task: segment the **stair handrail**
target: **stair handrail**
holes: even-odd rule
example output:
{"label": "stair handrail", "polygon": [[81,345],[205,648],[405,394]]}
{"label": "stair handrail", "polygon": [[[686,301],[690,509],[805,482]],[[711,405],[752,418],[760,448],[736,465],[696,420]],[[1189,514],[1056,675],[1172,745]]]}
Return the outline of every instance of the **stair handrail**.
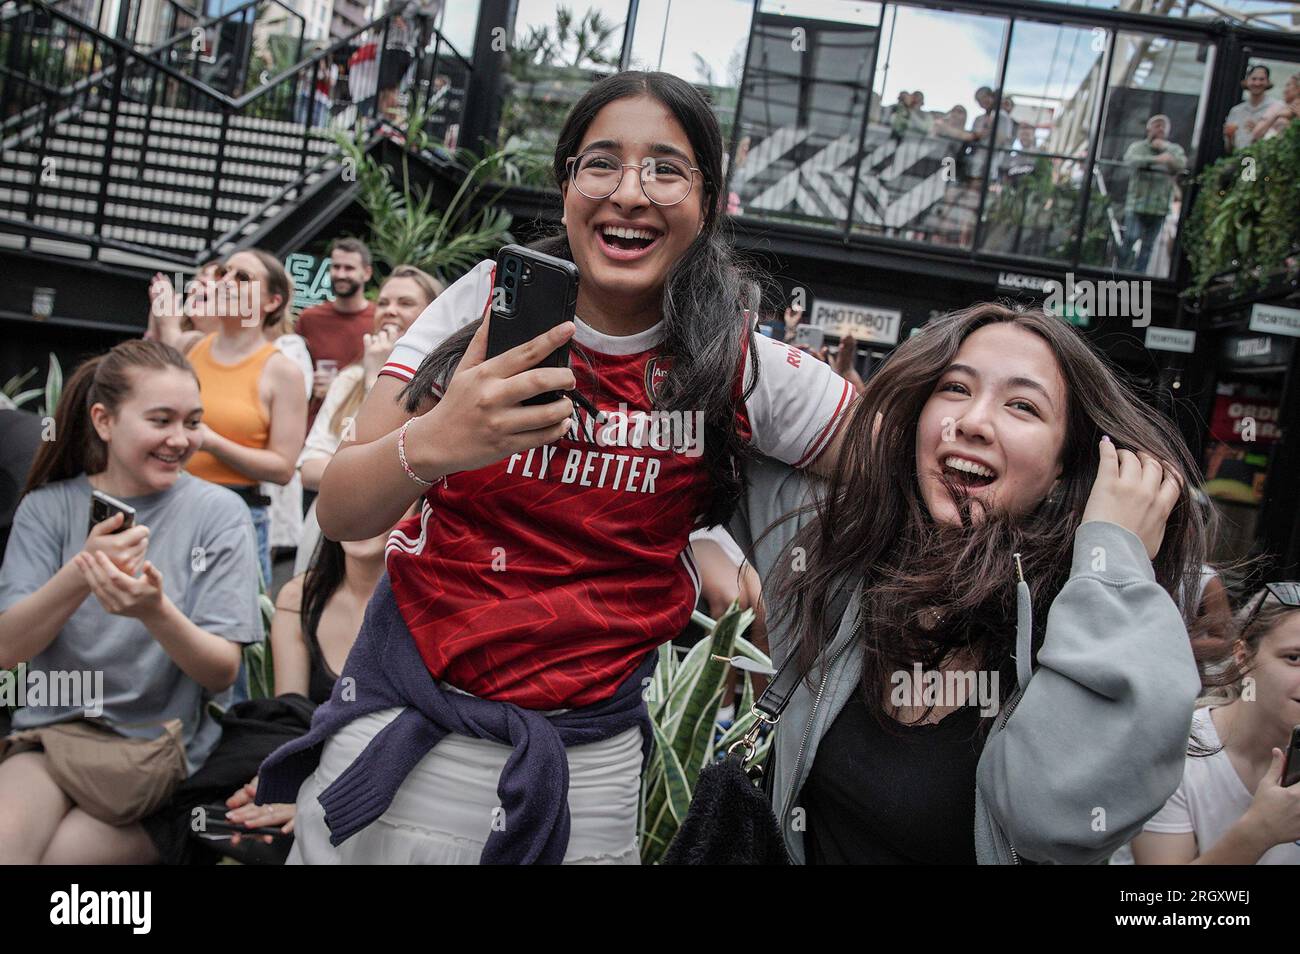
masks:
{"label": "stair handrail", "polygon": [[[129,59],[154,68],[183,85],[237,112],[259,98],[286,78],[301,72],[341,49],[359,34],[384,24],[398,13],[394,10],[361,27],[322,50],[281,72],[257,89],[237,97],[232,97],[186,74],[127,42],[107,34],[95,27],[52,7],[46,0],[25,0],[34,7],[40,8],[54,19],[72,26],[118,52],[121,60],[97,74],[100,79],[111,76],[121,63]],[[43,89],[50,89],[39,84],[31,84]]]}
{"label": "stair handrail", "polygon": [[[25,0],[34,7],[39,7],[55,19],[73,26],[139,63],[151,66],[184,85],[237,112],[264,95],[284,80],[316,65],[350,44],[357,36],[384,26],[401,11],[392,9],[272,77],[256,89],[236,97],[232,97],[182,72],[126,42],[57,9],[47,0]],[[445,38],[438,28],[430,28],[438,43],[470,69],[473,65]],[[110,75],[118,67],[117,63],[95,75],[100,80]],[[71,89],[75,91],[88,81],[84,79]],[[57,90],[33,83],[36,87],[52,92]]]}
{"label": "stair handrail", "polygon": [[[381,62],[387,40],[389,22],[401,12],[395,8],[356,29],[271,78],[257,88],[237,97],[227,95],[159,60],[127,41],[113,36],[55,8],[49,0],[26,0],[26,10],[70,26],[79,38],[112,59],[112,65],[65,87],[55,88],[26,79],[29,88],[49,94],[38,152],[38,166],[49,132],[53,109],[71,104],[77,94],[95,83],[111,82],[112,92],[105,156],[111,156],[118,111],[125,79],[139,69],[173,80],[179,89],[190,90],[215,106],[221,117],[213,185],[213,199],[209,209],[208,240],[203,254],[209,254],[237,236],[256,216],[294,191],[301,198],[312,175],[337,156],[337,152],[321,156],[308,166],[314,112],[309,89],[307,118],[303,125],[302,170],[263,202],[255,212],[241,218],[233,229],[215,237],[216,192],[220,178],[227,130],[230,121],[263,96],[313,69],[313,79],[319,76],[319,63],[331,58],[364,33],[370,32],[379,46],[378,57]],[[107,160],[103,168],[93,231],[95,245],[142,251],[147,247],[120,239],[107,239],[102,234],[102,220],[111,168]],[[452,56],[472,72],[473,66],[437,28],[430,27],[428,33],[421,32],[422,43],[415,62],[420,63],[433,42],[434,57]],[[31,219],[29,234],[46,232]],[[29,218],[34,215],[36,194],[33,190]]]}
{"label": "stair handrail", "polygon": [[188,29],[180,31],[155,46],[146,48],[145,52],[152,56],[170,49],[185,39],[192,37],[194,29],[207,29],[212,26],[233,18],[250,8],[254,8],[265,2],[269,2],[281,8],[299,20],[298,37],[300,44],[305,41],[306,22],[304,17],[281,0],[246,0],[237,7],[224,12],[218,16],[208,17],[181,4],[178,0],[166,0],[169,4],[186,12],[198,21]]}

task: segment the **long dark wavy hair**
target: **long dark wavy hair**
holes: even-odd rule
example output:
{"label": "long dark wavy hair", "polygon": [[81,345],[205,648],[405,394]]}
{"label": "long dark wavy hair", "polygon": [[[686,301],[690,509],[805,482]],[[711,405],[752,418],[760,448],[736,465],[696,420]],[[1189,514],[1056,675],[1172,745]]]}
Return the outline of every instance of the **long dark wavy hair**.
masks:
{"label": "long dark wavy hair", "polygon": [[303,634],[315,642],[320,621],[327,603],[343,583],[346,575],[346,557],[342,543],[331,540],[322,534],[309,567],[304,575],[301,600],[301,620]]}
{"label": "long dark wavy hair", "polygon": [[[754,332],[741,316],[746,308],[757,311],[760,276],[736,258],[720,212],[723,182],[724,144],[716,118],[705,97],[686,81],[664,72],[625,71],[595,82],[570,110],[556,143],[552,172],[558,188],[567,183],[566,161],[577,152],[587,129],[604,106],[627,97],[651,96],[666,107],[685,130],[702,174],[704,228],[669,270],[663,290],[662,313],[665,331],[659,353],[672,362],[666,379],[653,399],[656,410],[702,412],[705,423],[704,457],[714,490],[703,519],[710,525],[723,522],[733,509],[740,492],[739,460],[748,453],[734,426],[738,404],[758,382],[758,367],[752,346],[747,350],[753,377],[744,396],[733,387],[745,357],[745,336]],[[482,319],[461,329],[428,355],[403,393],[408,410],[415,412],[434,384],[448,381]],[[566,231],[536,241],[529,247],[554,256],[573,261]]]}
{"label": "long dark wavy hair", "polygon": [[[803,560],[782,559],[771,583],[774,627],[788,627],[788,638],[798,638],[802,665],[808,669],[834,631],[821,617],[836,588],[864,579],[861,636],[865,647],[862,685],[869,707],[883,722],[885,691],[892,673],[909,670],[915,661],[933,670],[955,651],[969,652],[977,669],[1000,672],[999,684],[1005,696],[1015,687],[1016,569],[1012,554],[1019,553],[1033,599],[1035,650],[1042,640],[1048,608],[1070,573],[1074,536],[1097,474],[1097,444],[1104,433],[1121,449],[1144,450],[1179,469],[1184,478],[1183,495],[1170,514],[1162,546],[1153,563],[1157,581],[1178,600],[1182,592],[1194,593],[1205,548],[1206,520],[1189,496],[1198,469],[1173,423],[1149,407],[1073,329],[1041,310],[986,302],[936,319],[899,347],[871,380],[849,413],[841,456],[815,508],[816,518],[797,533],[790,547],[803,547]],[[1007,322],[1039,335],[1053,351],[1065,384],[1067,407],[1060,483],[1032,511],[1015,516],[992,511],[973,521],[970,504],[954,484],[949,487],[962,518],[959,526],[938,526],[926,509],[916,471],[916,430],[921,411],[966,338],[980,327]]]}

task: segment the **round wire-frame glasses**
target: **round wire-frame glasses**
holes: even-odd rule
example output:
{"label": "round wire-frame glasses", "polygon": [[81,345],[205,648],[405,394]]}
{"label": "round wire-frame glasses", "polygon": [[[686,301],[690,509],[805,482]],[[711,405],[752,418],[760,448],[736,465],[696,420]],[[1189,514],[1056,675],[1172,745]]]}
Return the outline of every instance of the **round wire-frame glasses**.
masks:
{"label": "round wire-frame glasses", "polygon": [[[683,201],[692,193],[695,173],[702,174],[701,170],[681,160],[667,157],[647,157],[639,163],[622,163],[618,157],[606,152],[594,151],[567,158],[566,164],[571,184],[581,195],[594,200],[606,199],[620,188],[628,167],[638,169],[642,191],[648,201],[660,207],[670,207]],[[608,164],[603,168],[599,166],[600,161]],[[579,183],[580,178],[586,182],[586,187]],[[617,168],[618,176],[611,175]],[[679,189],[682,194],[673,197]],[[684,182],[684,191],[679,185]]]}

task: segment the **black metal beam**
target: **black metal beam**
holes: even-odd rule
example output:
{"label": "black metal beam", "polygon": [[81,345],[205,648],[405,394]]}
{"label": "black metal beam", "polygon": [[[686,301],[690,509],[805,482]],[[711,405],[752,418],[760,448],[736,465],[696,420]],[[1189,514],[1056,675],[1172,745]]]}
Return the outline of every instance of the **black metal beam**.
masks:
{"label": "black metal beam", "polygon": [[508,48],[513,42],[514,4],[511,0],[482,0],[472,54],[473,69],[469,77],[463,122],[458,144],[481,153],[495,146],[500,122],[502,91]]}

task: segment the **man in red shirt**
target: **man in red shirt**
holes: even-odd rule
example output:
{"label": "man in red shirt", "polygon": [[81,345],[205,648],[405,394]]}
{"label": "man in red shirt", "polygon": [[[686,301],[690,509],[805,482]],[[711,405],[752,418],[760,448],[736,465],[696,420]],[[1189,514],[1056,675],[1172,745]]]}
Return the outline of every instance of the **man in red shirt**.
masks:
{"label": "man in red shirt", "polygon": [[365,298],[365,287],[372,275],[371,255],[367,246],[357,238],[341,238],[331,243],[329,254],[331,283],[335,299],[305,309],[297,319],[295,330],[305,341],[315,366],[312,395],[308,410],[309,430],[331,382],[341,369],[361,358],[363,351],[363,336],[374,331],[375,305]]}

